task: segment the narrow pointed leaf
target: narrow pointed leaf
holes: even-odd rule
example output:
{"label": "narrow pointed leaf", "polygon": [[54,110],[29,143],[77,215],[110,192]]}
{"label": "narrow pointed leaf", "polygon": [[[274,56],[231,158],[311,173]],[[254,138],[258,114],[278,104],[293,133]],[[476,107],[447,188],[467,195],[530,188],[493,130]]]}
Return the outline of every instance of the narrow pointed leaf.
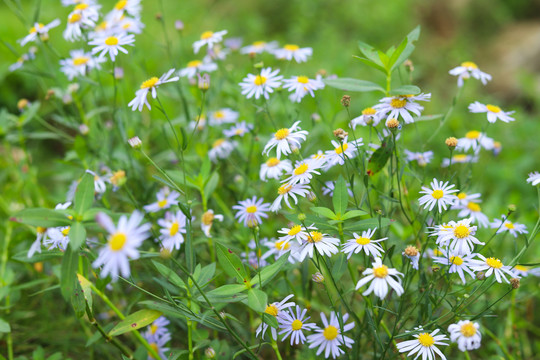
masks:
{"label": "narrow pointed leaf", "polygon": [[74,209],[77,214],[82,214],[91,207],[94,200],[94,194],[95,190],[94,185],[94,177],[91,173],[86,172],[83,176],[76,189],[74,200]]}
{"label": "narrow pointed leaf", "polygon": [[350,78],[339,78],[337,79],[328,79],[324,80],[325,84],[332,87],[342,90],[346,91],[363,92],[375,91],[386,92],[380,85],[369,81]]}
{"label": "narrow pointed leaf", "polygon": [[150,324],[162,315],[162,312],[154,310],[149,309],[145,309],[136,312],[128,316],[114,327],[109,333],[110,336],[117,336],[146,326]]}

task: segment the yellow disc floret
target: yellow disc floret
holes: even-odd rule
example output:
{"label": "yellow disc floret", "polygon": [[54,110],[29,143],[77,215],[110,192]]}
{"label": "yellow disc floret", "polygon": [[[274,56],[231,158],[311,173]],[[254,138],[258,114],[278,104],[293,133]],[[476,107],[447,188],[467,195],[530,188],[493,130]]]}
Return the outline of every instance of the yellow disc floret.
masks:
{"label": "yellow disc floret", "polygon": [[328,340],[330,341],[335,339],[338,335],[338,329],[335,327],[331,325],[330,325],[326,327],[323,332],[323,336]]}
{"label": "yellow disc floret", "polygon": [[270,304],[269,306],[268,304],[265,310],[265,313],[273,316],[277,316],[279,311],[277,307],[273,304]]}
{"label": "yellow disc floret", "polygon": [[121,232],[118,232],[110,236],[109,241],[109,245],[111,250],[113,251],[117,251],[121,250],[124,246],[127,240],[127,238],[126,234]]}
{"label": "yellow disc floret", "polygon": [[440,199],[444,196],[444,192],[441,190],[434,190],[432,193],[432,197],[438,200],[439,199]]}
{"label": "yellow disc floret", "polygon": [[466,226],[462,225],[459,225],[454,228],[454,236],[460,239],[462,239],[468,237],[470,233],[470,229]]}
{"label": "yellow disc floret", "polygon": [[158,83],[159,79],[160,78],[154,77],[151,78],[143,82],[140,87],[142,89],[149,88],[153,88]]}
{"label": "yellow disc floret", "polygon": [[461,334],[466,337],[471,337],[475,335],[477,331],[477,330],[473,323],[472,322],[468,322],[468,323],[462,325],[460,329]]}
{"label": "yellow disc floret", "polygon": [[292,330],[296,331],[301,329],[303,325],[302,321],[301,321],[297,319],[291,323],[291,326]]}
{"label": "yellow disc floret", "polygon": [[289,135],[290,133],[289,129],[285,128],[283,128],[276,131],[276,133],[274,135],[275,139],[280,140],[286,139]]}
{"label": "yellow disc floret", "polygon": [[300,175],[305,173],[308,169],[309,168],[307,164],[305,163],[304,163],[296,168],[295,169],[293,173],[295,175]]}
{"label": "yellow disc floret", "polygon": [[427,333],[423,333],[419,335],[418,340],[421,345],[425,347],[430,347],[434,345],[435,341],[433,337],[429,334]]}
{"label": "yellow disc floret", "polygon": [[491,257],[486,259],[486,264],[492,268],[499,269],[503,267],[503,266],[502,262],[499,259]]}
{"label": "yellow disc floret", "polygon": [[373,275],[376,277],[381,278],[385,278],[388,274],[388,267],[384,265],[382,265],[379,267],[373,268]]}
{"label": "yellow disc floret", "polygon": [[118,44],[119,42],[118,38],[114,36],[111,36],[105,39],[105,44],[109,46],[114,46]]}

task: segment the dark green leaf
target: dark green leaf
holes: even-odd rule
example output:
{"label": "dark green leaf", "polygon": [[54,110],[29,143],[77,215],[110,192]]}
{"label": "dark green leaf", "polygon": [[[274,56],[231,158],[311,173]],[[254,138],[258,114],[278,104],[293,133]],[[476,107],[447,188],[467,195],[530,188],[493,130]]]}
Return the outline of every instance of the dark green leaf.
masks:
{"label": "dark green leaf", "polygon": [[213,172],[212,174],[206,183],[204,187],[204,194],[207,199],[209,199],[214,191],[216,189],[219,182],[219,175],[217,172]]}
{"label": "dark green leaf", "polygon": [[340,253],[335,259],[334,262],[331,272],[333,277],[335,281],[339,281],[339,280],[343,275],[347,268],[348,264],[348,262],[345,254]]}
{"label": "dark green leaf", "polygon": [[[246,299],[247,295],[243,292],[248,289],[245,285],[237,284],[227,284],[206,293],[205,294],[208,299],[213,302],[238,302]],[[204,297],[201,296],[196,299],[199,301],[205,301]]]}
{"label": "dark green leaf", "polygon": [[77,187],[75,194],[74,201],[74,209],[77,214],[81,215],[90,208],[94,200],[94,194],[95,190],[94,183],[94,177],[91,173],[86,172],[83,176]]}
{"label": "dark green leaf", "polygon": [[11,331],[10,324],[1,318],[0,319],[0,333],[10,333]]}
{"label": "dark green leaf", "polygon": [[384,93],[385,91],[381,86],[375,83],[369,81],[350,78],[340,78],[336,79],[325,79],[324,81],[326,85],[342,90],[347,91],[360,92],[379,91]]}
{"label": "dark green leaf", "polygon": [[263,267],[259,274],[255,275],[250,282],[252,286],[259,286],[259,283],[261,283],[263,287],[277,275],[280,270],[284,267],[288,260],[288,256],[285,255],[280,257],[277,261],[270,265]]}
{"label": "dark green leaf", "polygon": [[85,298],[84,293],[80,284],[79,281],[75,281],[74,284],[74,289],[71,295],[71,303],[74,309],[75,313],[78,318],[80,318],[85,314],[86,310],[86,302]]}
{"label": "dark green leaf", "polygon": [[274,316],[264,313],[263,314],[263,321],[270,326],[277,329],[279,325],[278,326],[277,318]]}
{"label": "dark green leaf", "polygon": [[393,64],[392,66],[392,70],[398,67],[399,66],[408,59],[414,50],[415,48],[414,42],[418,40],[420,33],[420,26],[417,26],[414,30],[409,33],[406,38],[407,42],[407,44],[404,50]]}
{"label": "dark green leaf", "polygon": [[79,222],[74,222],[70,228],[69,233],[69,246],[73,249],[78,250],[82,244],[86,243],[86,230],[83,224]]}
{"label": "dark green leaf", "polygon": [[15,214],[10,220],[28,225],[46,227],[44,228],[53,227],[66,226],[70,224],[71,221],[67,217],[66,213],[59,211],[50,209],[40,208],[28,208],[30,209],[25,209]]}
{"label": "dark green leaf", "polygon": [[336,180],[332,201],[333,201],[334,211],[337,215],[341,215],[345,213],[348,205],[348,201],[349,195],[347,189],[346,183],[343,177],[340,175],[337,181]]}
{"label": "dark green leaf", "polygon": [[377,173],[382,170],[391,156],[393,151],[393,142],[391,137],[386,137],[383,141],[380,148],[379,148],[373,153],[371,157],[368,161],[368,168],[367,173],[371,176]]}
{"label": "dark green leaf", "polygon": [[219,243],[216,243],[216,248],[217,252],[218,260],[224,271],[231,277],[235,277],[240,284],[245,284],[248,276],[243,264],[238,256],[229,248]]}
{"label": "dark green leaf", "polygon": [[168,281],[179,288],[186,289],[186,287],[185,283],[173,270],[162,264],[155,261],[152,261],[152,262],[160,274]]}
{"label": "dark green leaf", "polygon": [[261,313],[265,311],[267,303],[267,294],[262,291],[258,289],[250,289],[248,292],[248,306],[254,310],[254,311],[261,312]]}
{"label": "dark green leaf", "polygon": [[310,210],[320,215],[330,219],[336,219],[336,214],[331,210],[325,207],[311,207]]}
{"label": "dark green leaf", "polygon": [[154,310],[148,309],[144,309],[131,314],[128,316],[114,327],[109,333],[110,336],[116,336],[141,328],[150,324],[162,315],[162,312]]}
{"label": "dark green leaf", "polygon": [[75,283],[77,280],[77,276],[78,263],[79,255],[78,250],[73,250],[71,246],[68,246],[65,252],[62,260],[61,271],[61,292],[63,296],[66,300],[69,300],[75,288]]}
{"label": "dark green leaf", "polygon": [[83,292],[85,300],[88,305],[89,308],[92,312],[93,298],[92,300],[91,284],[85,277],[80,274],[77,274],[78,281]]}
{"label": "dark green leaf", "polygon": [[27,257],[28,252],[27,250],[23,250],[12,257],[12,259],[17,261],[29,263],[33,263],[47,261],[53,259],[61,258],[65,254],[62,252],[57,250],[53,250],[40,253],[36,253],[30,258]]}
{"label": "dark green leaf", "polygon": [[385,71],[384,69],[384,65],[379,58],[377,50],[368,44],[360,41],[358,43],[360,51],[361,51],[364,56],[372,62],[378,65]]}

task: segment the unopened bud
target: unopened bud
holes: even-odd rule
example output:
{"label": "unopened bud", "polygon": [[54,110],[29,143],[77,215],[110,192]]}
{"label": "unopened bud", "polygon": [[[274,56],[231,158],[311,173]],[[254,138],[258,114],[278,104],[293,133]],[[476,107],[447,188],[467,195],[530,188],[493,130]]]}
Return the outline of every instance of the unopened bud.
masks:
{"label": "unopened bud", "polygon": [[316,202],[315,201],[317,198],[316,194],[312,191],[310,191],[307,195],[308,200],[312,202]]}
{"label": "unopened bud", "polygon": [[341,140],[343,140],[348,137],[348,133],[343,130],[344,129],[339,128],[333,131],[333,135],[337,138]]}
{"label": "unopened bud", "polygon": [[320,114],[316,113],[313,113],[311,116],[311,117],[314,122],[318,122],[321,121],[321,117]]}
{"label": "unopened bud", "polygon": [[454,150],[458,144],[458,139],[454,137],[450,137],[445,140],[445,144],[447,145],[450,150]]}
{"label": "unopened bud", "polygon": [[516,205],[514,204],[509,204],[508,207],[508,212],[511,213],[515,212],[517,209]]}
{"label": "unopened bud", "polygon": [[317,71],[316,75],[322,75],[320,76],[325,77],[327,75],[327,71],[324,69],[319,69],[321,70]]}
{"label": "unopened bud", "polygon": [[264,67],[264,63],[263,62],[259,62],[254,64],[254,68],[258,69],[262,69]]}
{"label": "unopened bud", "polygon": [[410,72],[413,72],[414,70],[414,66],[412,61],[408,59],[403,63],[403,64],[406,69]]}
{"label": "unopened bud", "polygon": [[127,180],[126,177],[125,171],[123,170],[119,170],[115,172],[114,172],[112,176],[110,177],[110,181],[115,187],[119,187],[125,184]]}
{"label": "unopened bud", "polygon": [[83,135],[87,135],[89,132],[89,127],[85,124],[81,124],[79,127],[79,132]]}
{"label": "unopened bud", "polygon": [[115,67],[114,70],[114,75],[115,79],[119,80],[124,78],[124,71],[122,67]]}
{"label": "unopened bud", "polygon": [[156,20],[160,21],[160,19],[161,21],[163,17],[161,13],[157,13],[155,16]]}
{"label": "unopened bud", "polygon": [[35,264],[34,262],[34,266],[33,264],[35,270],[40,273],[43,272],[43,262],[36,262]]}
{"label": "unopened bud", "polygon": [[300,213],[299,215],[298,213],[298,220],[300,221],[304,221],[306,219],[306,215],[304,213]]}
{"label": "unopened bud", "polygon": [[343,106],[348,108],[350,105],[351,97],[348,95],[344,95],[341,100],[341,103]]}
{"label": "unopened bud", "polygon": [[23,98],[24,99],[20,99],[17,103],[17,108],[21,111],[23,111],[29,105],[29,101],[28,100]]}
{"label": "unopened bud", "polygon": [[175,23],[175,29],[178,31],[183,31],[184,29],[184,23],[180,20],[176,20]]}
{"label": "unopened bud", "polygon": [[413,257],[418,255],[418,249],[414,246],[407,246],[404,251],[404,254],[407,256]]}
{"label": "unopened bud", "polygon": [[481,271],[476,274],[476,278],[479,280],[484,280],[486,276],[485,277],[485,272]]}
{"label": "unopened bud", "polygon": [[432,268],[431,268],[433,272],[437,272],[441,269],[440,268],[439,266],[432,266]]}
{"label": "unopened bud", "polygon": [[210,76],[209,74],[205,74],[201,76],[200,74],[197,74],[198,78],[198,88],[204,92],[205,92],[209,89],[210,85]]}
{"label": "unopened bud", "polygon": [[136,149],[141,147],[142,146],[142,142],[140,138],[137,136],[136,136],[129,139],[128,138],[128,142],[131,147]]}
{"label": "unopened bud", "polygon": [[510,281],[510,283],[513,289],[518,289],[520,286],[520,279],[518,278],[511,278]]}
{"label": "unopened bud", "polygon": [[316,273],[312,275],[312,280],[317,283],[323,283],[325,279],[324,280],[324,276],[319,272],[316,272]]}
{"label": "unopened bud", "polygon": [[164,259],[170,259],[172,254],[170,250],[166,248],[162,248],[160,252],[160,257]]}
{"label": "unopened bud", "polygon": [[398,120],[394,118],[393,118],[386,120],[386,126],[391,130],[396,130],[399,126],[400,124]]}
{"label": "unopened bud", "polygon": [[209,347],[205,349],[205,356],[210,359],[214,359],[216,355],[216,354],[215,350],[211,347]]}
{"label": "unopened bud", "polygon": [[47,91],[45,98],[45,100],[48,100],[55,95],[55,94],[54,90],[51,89]]}

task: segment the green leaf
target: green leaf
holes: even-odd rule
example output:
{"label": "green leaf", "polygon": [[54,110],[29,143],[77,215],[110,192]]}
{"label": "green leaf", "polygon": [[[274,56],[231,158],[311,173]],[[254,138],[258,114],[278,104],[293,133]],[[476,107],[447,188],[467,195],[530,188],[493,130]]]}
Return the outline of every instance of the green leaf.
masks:
{"label": "green leaf", "polygon": [[330,219],[336,219],[336,214],[331,210],[325,207],[312,207],[310,210],[320,215]]}
{"label": "green leaf", "polygon": [[358,43],[360,51],[361,51],[364,56],[372,62],[380,66],[383,70],[385,73],[384,65],[379,58],[377,50],[368,44],[360,41]]}
{"label": "green leaf", "polygon": [[80,274],[77,274],[77,277],[82,290],[84,295],[85,300],[88,305],[89,309],[92,311],[93,302],[91,288],[91,283],[85,277]]}
{"label": "green leaf", "polygon": [[389,64],[390,68],[393,69],[394,65],[401,54],[402,54],[406,47],[408,43],[408,39],[406,38],[402,40],[402,41],[398,47],[392,51],[392,54],[390,55]]}
{"label": "green leaf", "polygon": [[219,182],[219,175],[217,172],[213,172],[212,174],[206,183],[204,187],[204,192],[206,199],[209,199],[214,191],[216,189]]}
{"label": "green leaf", "polygon": [[63,296],[66,300],[69,300],[75,288],[75,283],[77,280],[76,274],[77,275],[78,262],[79,254],[77,250],[73,250],[71,246],[68,246],[65,252],[62,260],[61,269],[61,292]]}
{"label": "green leaf", "polygon": [[384,93],[385,91],[381,86],[375,83],[369,81],[350,78],[339,78],[337,79],[325,79],[324,81],[326,85],[342,90],[347,91],[364,92],[375,91],[379,91]]}
{"label": "green leaf", "polygon": [[346,225],[344,228],[345,231],[363,231],[377,227],[377,228],[381,228],[389,226],[391,224],[391,220],[388,218],[381,218],[379,227],[379,218],[371,218],[369,219],[361,220],[357,222],[350,224]]}
{"label": "green leaf", "polygon": [[387,73],[386,69],[380,65],[368,59],[353,55],[353,57],[357,59],[365,64],[378,70],[384,73],[385,74]]}
{"label": "green leaf", "polygon": [[[227,284],[210,291],[205,294],[211,301],[213,300],[219,302],[236,302],[244,300],[247,297],[242,293],[248,288],[244,285],[238,284]],[[200,296],[197,300],[204,301],[204,297]]]}
{"label": "green leaf", "polygon": [[341,253],[340,253],[334,263],[331,272],[333,277],[335,281],[339,281],[339,280],[343,275],[347,268],[348,264],[348,262],[345,254]]}
{"label": "green leaf", "polygon": [[75,281],[74,284],[74,289],[72,293],[71,294],[71,303],[74,309],[75,313],[78,318],[80,318],[85,314],[86,310],[86,302],[83,290],[79,282],[80,281]]}
{"label": "green leaf", "polygon": [[83,176],[76,189],[74,200],[74,209],[77,214],[81,215],[90,208],[94,200],[94,194],[95,190],[94,185],[94,176],[87,171]]}
{"label": "green leaf", "polygon": [[168,281],[179,288],[186,289],[186,287],[185,283],[173,270],[162,264],[152,260],[153,265],[154,265],[160,274]]}
{"label": "green leaf", "polygon": [[33,226],[39,226],[47,228],[50,227],[54,227],[67,226],[72,222],[67,217],[66,213],[59,211],[50,209],[40,208],[28,208],[20,211],[10,218],[11,221]]}
{"label": "green leaf", "polygon": [[1,318],[0,319],[0,333],[10,333],[11,331],[10,324]]}
{"label": "green leaf", "polygon": [[389,70],[390,66],[389,67],[389,62],[390,58],[383,52],[381,51],[377,51],[378,56],[385,69]]}
{"label": "green leaf", "polygon": [[195,280],[201,288],[202,288],[206,287],[214,275],[215,273],[216,267],[216,263],[212,263],[202,268],[198,273],[193,275]]}
{"label": "green leaf", "polygon": [[251,279],[250,283],[254,286],[259,286],[259,282],[264,287],[267,283],[273,279],[284,266],[288,261],[288,256],[282,256],[272,264],[267,266],[263,267],[259,274],[257,274]]}
{"label": "green leaf", "polygon": [[[337,230],[337,227],[329,224],[328,220],[319,217],[311,214],[306,214],[305,222],[307,226],[313,224],[320,230]],[[285,217],[289,220],[297,224],[298,220],[298,219],[297,215],[293,214],[285,214]]]}
{"label": "green leaf", "polygon": [[402,85],[402,86],[395,88],[390,91],[390,95],[416,95],[421,93],[421,89],[419,87],[412,85]]}
{"label": "green leaf", "polygon": [[57,250],[53,250],[45,252],[40,253],[36,253],[29,259],[27,255],[29,250],[23,250],[12,257],[12,259],[18,261],[28,263],[33,263],[47,261],[53,259],[61,258],[65,254],[62,252]]}
{"label": "green leaf", "polygon": [[368,213],[362,210],[352,210],[347,212],[341,217],[341,220],[344,220],[342,221],[356,217],[362,216],[367,214]]}
{"label": "green leaf", "polygon": [[376,150],[372,155],[368,162],[368,166],[367,175],[371,176],[377,173],[382,170],[391,156],[393,151],[393,142],[390,136],[383,140],[381,147]]}
{"label": "green leaf", "polygon": [[221,244],[216,242],[216,245],[218,260],[224,271],[231,277],[235,277],[240,284],[245,284],[248,275],[245,269],[243,264],[238,256],[230,249]]}
{"label": "green leaf", "polygon": [[248,292],[248,306],[254,310],[254,311],[261,312],[261,313],[265,311],[267,303],[267,294],[262,291],[258,289],[250,289]]}
{"label": "green leaf", "polygon": [[346,183],[343,177],[340,175],[337,181],[336,180],[332,202],[333,200],[334,212],[339,216],[345,213],[348,205],[348,201],[349,195],[347,189]]}
{"label": "green leaf", "polygon": [[162,312],[154,310],[148,309],[144,309],[131,314],[128,316],[114,327],[109,333],[110,336],[116,336],[141,328],[150,324],[162,315]]}
{"label": "green leaf", "polygon": [[263,321],[270,326],[277,329],[279,325],[278,326],[277,318],[274,316],[264,313],[263,314]]}
{"label": "green leaf", "polygon": [[397,59],[392,65],[391,70],[393,70],[399,66],[408,59],[414,50],[415,48],[414,42],[418,40],[420,33],[420,26],[417,26],[416,28],[407,35],[406,40],[407,44],[405,48],[401,53]]}
{"label": "green leaf", "polygon": [[79,222],[74,222],[70,228],[69,233],[69,246],[73,249],[78,250],[82,244],[86,243],[86,230],[83,224]]}

